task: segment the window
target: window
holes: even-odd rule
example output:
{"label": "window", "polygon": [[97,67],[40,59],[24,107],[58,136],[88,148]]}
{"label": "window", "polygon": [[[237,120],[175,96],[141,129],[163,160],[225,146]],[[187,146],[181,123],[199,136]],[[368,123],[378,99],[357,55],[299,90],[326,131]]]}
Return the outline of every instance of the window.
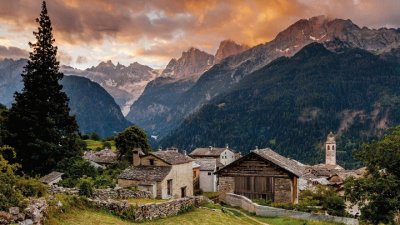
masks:
{"label": "window", "polygon": [[328,150],[330,150],[330,146],[328,144],[327,149]]}
{"label": "window", "polygon": [[154,165],[154,159],[149,159],[149,163],[150,165]]}
{"label": "window", "polygon": [[167,181],[167,195],[171,196],[172,194],[172,179],[168,180]]}
{"label": "window", "polygon": [[208,175],[212,175],[212,173],[210,172],[208,172]]}
{"label": "window", "polygon": [[181,188],[181,195],[182,199],[184,197],[186,197],[186,187],[187,186]]}
{"label": "window", "polygon": [[335,150],[335,146],[332,146],[332,150]]}

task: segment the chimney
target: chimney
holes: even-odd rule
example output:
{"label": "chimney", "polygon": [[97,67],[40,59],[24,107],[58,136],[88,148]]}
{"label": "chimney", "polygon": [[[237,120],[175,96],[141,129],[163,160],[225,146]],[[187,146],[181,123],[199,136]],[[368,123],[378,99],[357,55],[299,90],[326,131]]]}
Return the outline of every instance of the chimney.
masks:
{"label": "chimney", "polygon": [[225,149],[229,149],[229,145],[227,143],[225,147],[227,148]]}
{"label": "chimney", "polygon": [[258,146],[255,146],[255,150],[258,150]]}
{"label": "chimney", "polygon": [[186,150],[183,150],[183,155],[185,155],[186,157],[187,153]]}
{"label": "chimney", "polygon": [[140,157],[141,148],[135,148],[132,150],[133,154],[133,166],[139,166],[141,164]]}
{"label": "chimney", "polygon": [[209,146],[209,150],[212,150],[214,148],[211,146]]}

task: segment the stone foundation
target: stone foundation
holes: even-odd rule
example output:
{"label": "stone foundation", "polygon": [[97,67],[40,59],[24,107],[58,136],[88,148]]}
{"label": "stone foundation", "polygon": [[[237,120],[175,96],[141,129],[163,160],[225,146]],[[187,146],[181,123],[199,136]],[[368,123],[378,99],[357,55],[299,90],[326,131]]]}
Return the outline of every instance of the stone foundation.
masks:
{"label": "stone foundation", "polygon": [[274,190],[275,188],[274,197],[274,202],[283,203],[291,203],[292,201],[292,193],[291,189],[292,187],[291,180],[286,178],[274,178]]}
{"label": "stone foundation", "polygon": [[225,198],[225,194],[230,193],[234,193],[234,188],[235,184],[234,177],[219,177],[219,186],[218,190],[220,194],[219,196],[220,200],[223,200]]}

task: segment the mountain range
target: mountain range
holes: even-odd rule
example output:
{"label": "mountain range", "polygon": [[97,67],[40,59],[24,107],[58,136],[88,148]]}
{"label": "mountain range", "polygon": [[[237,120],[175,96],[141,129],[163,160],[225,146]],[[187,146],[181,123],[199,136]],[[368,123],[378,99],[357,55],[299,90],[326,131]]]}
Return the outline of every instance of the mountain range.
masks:
{"label": "mountain range", "polygon": [[[70,100],[69,105],[71,109],[71,114],[76,116],[77,121],[80,128],[80,133],[90,133],[94,132],[103,137],[111,136],[129,126],[131,123],[124,118],[119,107],[115,102],[112,96],[98,84],[84,77],[72,76],[65,76],[61,82],[63,88]],[[22,73],[23,69],[27,62],[26,59],[15,60],[11,59],[7,59],[0,61],[0,103],[10,107],[13,101],[13,95],[16,91],[20,91],[23,87],[20,74]]]}
{"label": "mountain range", "polygon": [[81,70],[66,66],[61,67],[62,72],[67,75],[77,75],[85,77],[98,83],[110,93],[120,107],[124,115],[128,113],[131,105],[133,104],[142,93],[147,83],[155,78],[159,75],[159,71],[153,69],[147,66],[134,62],[127,66],[122,65],[118,63],[116,65],[110,60],[108,61],[99,63],[97,66],[93,66],[85,70]]}
{"label": "mountain range", "polygon": [[[95,129],[108,135],[130,124],[117,111],[121,109],[127,120],[143,128],[155,139],[153,145],[167,147],[173,145],[190,151],[193,147],[229,144],[232,148],[245,152],[257,145],[261,147],[272,147],[282,154],[305,161],[318,161],[322,158],[320,146],[327,132],[332,131],[338,134],[340,151],[337,156],[345,166],[354,167],[351,153],[361,142],[382,135],[387,128],[399,122],[398,105],[398,66],[400,62],[400,29],[372,29],[358,26],[349,20],[335,19],[324,16],[320,16],[298,21],[281,32],[271,41],[251,47],[228,40],[222,41],[214,55],[193,47],[183,52],[180,58],[172,58],[164,70],[156,70],[136,62],[126,66],[106,61],[85,70],[62,66],[64,74],[85,77],[101,85],[90,84],[93,88],[105,95],[92,95],[86,91],[70,89],[71,107],[84,128],[94,124],[83,125],[95,111],[86,111],[79,99],[71,96],[89,96],[88,99],[98,99],[99,103],[86,105],[92,109],[103,110],[104,116],[96,119],[96,123],[111,123]],[[22,84],[14,76],[22,72],[23,60],[3,60],[0,64],[0,102],[9,105],[14,91],[20,89]],[[88,85],[88,80],[75,79],[81,87]],[[103,93],[104,89],[115,99],[114,103]]]}
{"label": "mountain range", "polygon": [[[177,127],[187,117],[198,110],[205,104],[218,95],[228,91],[244,77],[249,74],[261,68],[277,58],[284,56],[292,56],[305,46],[313,42],[320,42],[318,43],[330,42],[334,49],[337,47],[335,43],[341,43],[349,47],[365,49],[376,54],[385,54],[399,47],[400,43],[400,30],[383,28],[377,30],[364,27],[360,28],[349,20],[337,19],[331,19],[325,16],[319,16],[308,19],[303,19],[298,21],[277,35],[272,41],[252,47],[242,52],[238,52],[229,56],[215,64],[203,73],[194,84],[187,85],[178,91],[174,90],[175,85],[171,85],[171,82],[167,82],[163,88],[159,87],[162,83],[158,82],[159,86],[149,83],[143,94],[132,106],[130,112],[127,116],[128,120],[143,127],[147,132],[163,137]],[[153,88],[159,89],[163,89],[165,92],[152,96]],[[168,96],[174,92],[174,99],[168,98],[162,99],[158,96]]]}
{"label": "mountain range", "polygon": [[280,57],[262,68],[246,76],[226,93],[221,94],[207,103],[197,112],[191,115],[174,131],[159,143],[163,146],[174,146],[184,149],[191,149],[201,146],[223,146],[228,143],[231,148],[245,152],[258,146],[263,147],[270,147],[286,156],[310,163],[322,163],[325,137],[329,131],[334,131],[339,140],[337,155],[339,164],[348,167],[355,167],[351,152],[358,147],[362,140],[366,141],[383,133],[387,128],[400,123],[400,64],[386,61],[380,57],[365,50],[357,48],[342,48],[338,51],[330,51],[323,44],[311,43],[291,57]]}

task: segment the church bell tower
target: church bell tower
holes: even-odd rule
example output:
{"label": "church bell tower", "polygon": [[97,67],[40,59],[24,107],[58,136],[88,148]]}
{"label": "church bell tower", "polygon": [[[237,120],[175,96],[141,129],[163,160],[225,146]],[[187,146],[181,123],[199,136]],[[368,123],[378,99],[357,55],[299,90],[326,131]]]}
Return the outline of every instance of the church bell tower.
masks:
{"label": "church bell tower", "polygon": [[336,165],[336,143],[334,134],[331,132],[330,132],[327,137],[326,143],[325,144],[326,156],[326,160],[325,164],[328,165]]}

